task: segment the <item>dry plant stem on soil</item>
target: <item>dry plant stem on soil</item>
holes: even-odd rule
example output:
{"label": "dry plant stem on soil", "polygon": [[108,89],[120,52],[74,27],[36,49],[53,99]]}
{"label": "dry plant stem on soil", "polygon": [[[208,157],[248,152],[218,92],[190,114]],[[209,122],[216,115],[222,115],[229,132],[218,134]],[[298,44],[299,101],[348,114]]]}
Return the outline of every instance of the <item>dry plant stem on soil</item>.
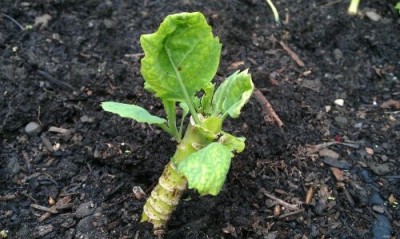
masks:
{"label": "dry plant stem on soil", "polygon": [[262,108],[262,113],[266,122],[275,122],[277,123],[279,127],[282,127],[284,125],[282,121],[281,121],[279,117],[273,109],[271,105],[267,99],[262,93],[260,90],[256,89],[254,91],[254,95],[258,102],[261,104]]}
{"label": "dry plant stem on soil", "polygon": [[289,55],[296,63],[298,65],[301,67],[304,67],[305,65],[305,64],[296,53],[287,46],[284,42],[280,41],[278,41],[273,35],[272,37],[271,35],[270,40],[274,43],[278,42],[281,46]]}
{"label": "dry plant stem on soil", "polygon": [[280,199],[269,193],[264,189],[261,190],[263,194],[271,199],[275,200],[277,203],[291,210],[297,211],[298,209],[299,211],[299,207],[295,205],[291,204],[288,203]]}

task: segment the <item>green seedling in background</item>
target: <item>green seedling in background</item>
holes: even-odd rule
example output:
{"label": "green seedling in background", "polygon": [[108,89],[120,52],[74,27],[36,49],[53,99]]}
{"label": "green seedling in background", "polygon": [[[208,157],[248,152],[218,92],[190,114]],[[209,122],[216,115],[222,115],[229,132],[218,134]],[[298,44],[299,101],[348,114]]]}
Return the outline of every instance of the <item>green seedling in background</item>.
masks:
{"label": "green seedling in background", "polygon": [[274,19],[276,23],[276,24],[280,24],[280,19],[279,14],[275,6],[271,0],[266,0],[267,3],[271,9],[274,17]]}
{"label": "green seedling in background", "polygon": [[400,2],[397,2],[396,6],[395,4],[395,9],[397,9],[400,15]]}
{"label": "green seedling in background", "polygon": [[348,10],[348,14],[352,15],[356,15],[358,11],[358,7],[360,2],[360,0],[351,0]]}
{"label": "green seedling in background", "polygon": [[[161,100],[165,110],[166,118],[156,117],[140,106],[113,102],[103,102],[101,106],[104,110],[138,122],[156,125],[172,136],[178,144],[175,152],[144,206],[141,221],[153,223],[155,232],[162,231],[179,201],[182,194],[187,188],[196,190],[200,195],[218,195],[225,181],[234,152],[239,153],[245,149],[244,137],[236,137],[222,130],[223,121],[229,117],[234,118],[239,117],[241,109],[248,101],[255,87],[247,70],[241,72],[237,71],[230,75],[217,89],[211,82],[217,71],[221,53],[221,44],[218,38],[213,36],[212,31],[205,18],[201,13],[181,13],[167,16],[155,33],[142,35],[140,41],[145,56],[141,61],[141,72],[145,81],[145,89],[153,94]],[[182,114],[176,114],[178,106]],[[190,116],[189,121],[184,119]],[[187,126],[183,124],[188,121]]]}

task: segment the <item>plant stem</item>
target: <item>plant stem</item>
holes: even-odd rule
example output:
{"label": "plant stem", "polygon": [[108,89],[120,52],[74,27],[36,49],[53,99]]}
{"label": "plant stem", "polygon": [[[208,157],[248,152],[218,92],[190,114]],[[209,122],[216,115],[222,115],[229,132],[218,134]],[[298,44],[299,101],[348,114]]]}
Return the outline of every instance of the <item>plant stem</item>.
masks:
{"label": "plant stem", "polygon": [[176,170],[174,165],[171,161],[165,168],[161,176],[157,185],[152,191],[150,196],[147,200],[143,208],[143,214],[142,212],[141,222],[149,222],[153,224],[153,230],[156,231],[164,228],[166,223],[175,209],[180,199],[182,194],[186,188],[187,180],[179,174]]}
{"label": "plant stem", "polygon": [[182,175],[177,172],[176,167],[191,154],[199,150],[193,146],[200,145],[205,146],[211,143],[212,139],[207,138],[198,131],[194,124],[190,123],[183,139],[178,145],[175,153],[170,163],[168,163],[159,179],[158,183],[145,203],[142,215],[141,222],[149,222],[153,224],[153,229],[155,232],[164,228],[166,223],[175,209],[183,193],[187,187],[187,180]]}
{"label": "plant stem", "polygon": [[198,117],[196,109],[195,109],[192,101],[187,91],[182,78],[179,71],[175,65],[171,57],[171,53],[169,49],[166,47],[165,47],[169,60],[172,65],[176,75],[182,91],[184,95],[185,100],[188,106],[189,106],[189,110],[196,124],[200,124],[200,120]]}
{"label": "plant stem", "polygon": [[348,10],[348,14],[353,15],[357,14],[358,8],[360,1],[361,0],[351,0]]}
{"label": "plant stem", "polygon": [[280,19],[279,14],[275,6],[271,0],[266,0],[267,3],[271,9],[273,13],[275,22],[278,24],[280,23]]}

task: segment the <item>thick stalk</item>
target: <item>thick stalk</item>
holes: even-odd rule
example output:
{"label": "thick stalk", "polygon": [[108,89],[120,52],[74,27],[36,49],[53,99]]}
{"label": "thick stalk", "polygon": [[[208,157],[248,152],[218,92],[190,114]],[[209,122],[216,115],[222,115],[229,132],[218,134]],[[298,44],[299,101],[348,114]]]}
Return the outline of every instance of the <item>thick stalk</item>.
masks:
{"label": "thick stalk", "polygon": [[183,193],[187,187],[187,180],[176,171],[176,166],[191,154],[199,150],[199,146],[205,146],[213,141],[211,139],[206,137],[198,131],[200,130],[194,126],[195,125],[190,123],[184,137],[177,147],[176,151],[170,163],[168,163],[159,179],[158,183],[151,193],[144,206],[141,221],[144,222],[149,222],[153,224],[153,230],[157,231],[164,228],[166,223],[175,209]]}

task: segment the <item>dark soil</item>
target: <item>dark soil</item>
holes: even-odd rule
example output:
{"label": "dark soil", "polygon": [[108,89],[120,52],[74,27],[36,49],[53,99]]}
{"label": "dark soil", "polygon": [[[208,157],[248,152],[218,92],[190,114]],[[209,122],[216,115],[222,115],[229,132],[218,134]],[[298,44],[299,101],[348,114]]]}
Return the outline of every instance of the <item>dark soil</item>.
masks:
{"label": "dark soil", "polygon": [[[154,32],[167,14],[185,11],[200,11],[204,13],[224,46],[217,82],[236,70],[249,68],[256,86],[266,96],[284,124],[282,128],[264,119],[261,104],[253,97],[239,119],[227,121],[225,130],[247,138],[247,149],[233,160],[225,186],[217,197],[200,197],[191,191],[186,192],[170,222],[164,238],[400,238],[400,102],[400,32],[399,15],[394,8],[395,1],[361,1],[360,15],[350,16],[346,13],[349,1],[275,1],[284,23],[276,27],[269,7],[261,0],[201,1],[184,0],[180,1],[89,1],[55,0],[21,1],[1,0],[0,11],[0,230],[8,231],[8,238],[151,238],[151,225],[137,222],[145,199],[136,199],[131,189],[138,185],[148,194],[154,186],[166,163],[175,150],[175,143],[160,130],[126,120],[102,111],[99,102],[110,100],[133,103],[146,107],[154,114],[163,115],[162,106],[153,96],[144,91],[140,70],[141,49],[137,40],[141,34]],[[35,132],[26,133],[25,126],[31,122],[37,122],[41,128]],[[283,46],[287,46],[305,63],[301,67]],[[334,103],[339,99],[345,100],[343,107]],[[278,199],[285,201],[289,206],[280,206]],[[380,19],[372,19],[371,12],[376,13]]]}

